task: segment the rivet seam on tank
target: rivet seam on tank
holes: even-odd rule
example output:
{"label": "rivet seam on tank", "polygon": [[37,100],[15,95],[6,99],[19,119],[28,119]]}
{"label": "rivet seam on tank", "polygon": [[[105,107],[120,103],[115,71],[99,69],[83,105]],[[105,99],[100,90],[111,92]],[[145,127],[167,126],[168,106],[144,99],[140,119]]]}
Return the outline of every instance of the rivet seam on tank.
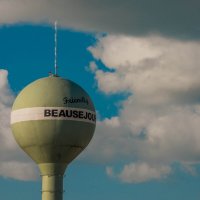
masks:
{"label": "rivet seam on tank", "polygon": [[11,124],[24,121],[44,120],[67,120],[85,122],[95,124],[96,122],[96,113],[90,110],[78,108],[74,108],[68,107],[69,108],[63,107],[34,107],[32,108],[25,108],[17,110],[12,111],[11,116]]}

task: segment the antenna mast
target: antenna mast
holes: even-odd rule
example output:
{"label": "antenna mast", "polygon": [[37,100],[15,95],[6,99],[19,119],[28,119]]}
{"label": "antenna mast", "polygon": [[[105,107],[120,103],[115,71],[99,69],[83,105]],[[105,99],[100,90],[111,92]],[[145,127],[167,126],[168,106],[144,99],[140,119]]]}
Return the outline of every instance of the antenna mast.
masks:
{"label": "antenna mast", "polygon": [[54,32],[55,30],[54,35],[54,39],[55,45],[54,43],[55,47],[54,51],[55,55],[54,60],[55,58],[54,62],[55,76],[57,76],[57,68],[58,70],[57,61],[57,21],[55,21],[54,26]]}

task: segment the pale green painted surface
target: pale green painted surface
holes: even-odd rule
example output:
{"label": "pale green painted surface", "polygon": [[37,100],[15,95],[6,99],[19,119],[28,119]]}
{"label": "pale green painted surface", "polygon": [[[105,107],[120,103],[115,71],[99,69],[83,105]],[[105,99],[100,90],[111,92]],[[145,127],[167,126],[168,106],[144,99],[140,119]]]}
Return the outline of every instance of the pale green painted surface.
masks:
{"label": "pale green painted surface", "polygon": [[[69,163],[87,146],[93,135],[95,127],[94,124],[84,122],[61,120],[39,120],[35,121],[26,121],[12,124],[12,129],[16,140],[26,153],[28,153],[36,163],[56,162]],[[48,77],[37,80],[23,89],[14,102],[12,111],[24,108],[41,107],[65,107],[82,108],[94,111],[94,107],[87,93],[79,86],[71,81],[63,79],[59,77]],[[83,97],[89,100],[89,104],[83,103],[70,103],[66,105],[63,100],[64,97],[82,98]]]}
{"label": "pale green painted surface", "polygon": [[42,181],[42,200],[62,200],[63,198],[63,175],[67,166],[67,165],[60,163],[44,163],[38,165],[41,173]]}
{"label": "pale green painted surface", "polygon": [[62,200],[63,190],[63,176],[55,175],[51,176],[42,176],[42,200]]}
{"label": "pale green painted surface", "polygon": [[[94,106],[88,95],[80,86],[73,82],[72,81],[63,79],[59,77],[46,77],[48,78],[44,78],[37,80],[30,84],[22,90],[14,102],[12,110],[16,110],[22,108],[41,107],[45,106],[52,107],[74,107],[87,109],[93,111],[95,111]],[[67,96],[76,97],[86,97],[89,101],[89,105],[83,104],[85,103],[74,104],[68,103],[70,104],[66,105],[63,103],[63,98]]]}
{"label": "pale green painted surface", "polygon": [[[61,190],[62,184],[57,182],[60,180],[58,176],[63,175],[66,167],[89,143],[93,135],[95,128],[95,124],[77,121],[57,120],[40,120],[36,121],[27,121],[15,123],[11,125],[14,136],[20,146],[35,162],[39,164],[40,171],[43,176],[43,189],[51,188],[52,192],[43,192],[43,200],[62,200],[62,195],[56,193],[57,190]],[[94,106],[87,93],[79,86],[71,81],[63,79],[59,77],[48,77],[35,81],[23,89],[14,102],[12,110],[16,110],[24,108],[41,107],[69,107],[86,109],[95,112]],[[66,97],[81,98],[83,97],[89,101],[88,105],[85,103],[72,103],[64,104],[63,98]],[[54,176],[49,179],[48,176]]]}
{"label": "pale green painted surface", "polygon": [[84,122],[60,120],[42,120],[38,121],[27,121],[13,124],[12,128],[16,140],[22,149],[37,163],[43,163],[56,162],[69,163],[85,148],[92,138],[95,126],[94,124]]}

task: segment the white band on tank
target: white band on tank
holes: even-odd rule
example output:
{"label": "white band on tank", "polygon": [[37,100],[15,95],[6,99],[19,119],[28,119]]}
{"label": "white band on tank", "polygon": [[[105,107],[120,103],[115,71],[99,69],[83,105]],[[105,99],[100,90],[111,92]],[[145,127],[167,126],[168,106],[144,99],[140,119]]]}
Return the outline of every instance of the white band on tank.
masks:
{"label": "white band on tank", "polygon": [[11,114],[11,124],[27,121],[46,120],[68,120],[75,121],[86,122],[94,124],[96,123],[96,113],[90,110],[78,108],[64,107],[33,107],[31,108],[25,108],[17,110],[12,111]]}

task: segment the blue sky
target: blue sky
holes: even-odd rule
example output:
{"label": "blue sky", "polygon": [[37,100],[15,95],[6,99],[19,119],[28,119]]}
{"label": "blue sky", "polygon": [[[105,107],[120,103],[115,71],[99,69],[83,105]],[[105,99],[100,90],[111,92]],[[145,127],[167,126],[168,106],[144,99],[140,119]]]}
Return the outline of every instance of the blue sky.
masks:
{"label": "blue sky", "polygon": [[172,3],[164,1],[152,1],[152,6],[148,5],[142,1],[109,1],[93,2],[89,0],[76,2],[60,0],[50,3],[46,0],[0,1],[0,131],[0,194],[6,200],[27,198],[31,200],[41,198],[41,184],[38,170],[35,164],[19,149],[14,140],[10,130],[9,119],[12,103],[17,94],[29,83],[39,78],[47,76],[49,71],[53,71],[54,61],[54,37],[53,22],[56,18],[59,22],[58,37],[58,72],[60,76],[74,81],[82,86],[90,95],[94,102],[98,115],[98,119],[96,131],[91,143],[85,151],[68,167],[64,181],[64,200],[113,199],[138,200],[151,199],[168,200],[187,199],[197,200],[200,195],[200,156],[200,83],[199,79],[200,73],[200,53],[199,30],[196,24],[199,17],[199,2],[176,1]]}

